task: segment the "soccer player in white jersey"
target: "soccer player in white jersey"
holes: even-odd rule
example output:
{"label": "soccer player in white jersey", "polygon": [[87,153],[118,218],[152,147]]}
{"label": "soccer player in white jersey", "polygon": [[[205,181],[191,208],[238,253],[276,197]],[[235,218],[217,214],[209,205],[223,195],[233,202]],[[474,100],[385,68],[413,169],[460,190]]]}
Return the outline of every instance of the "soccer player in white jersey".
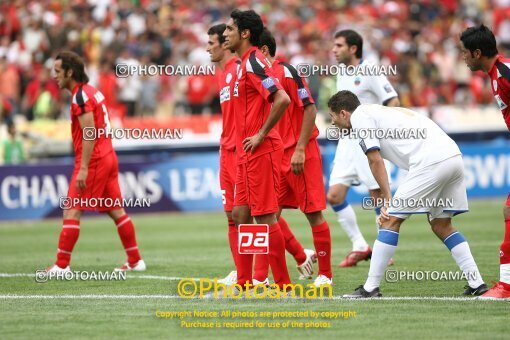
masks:
{"label": "soccer player in white jersey", "polygon": [[[350,187],[362,183],[367,187],[372,197],[378,197],[380,193],[379,187],[371,173],[366,159],[354,140],[342,137],[338,142],[337,148],[330,177],[327,198],[335,213],[340,224],[352,242],[352,250],[340,264],[340,267],[349,267],[354,266],[359,262],[370,258],[372,251],[362,234],[357,223],[355,212],[346,200],[346,196]],[[337,76],[337,91],[348,90],[356,94],[362,104],[381,104],[387,106],[400,106],[398,95],[388,80],[385,75],[354,75],[346,72]],[[344,66],[370,67],[372,65],[362,59],[363,39],[358,33],[352,30],[342,30],[335,34],[334,46],[332,50],[338,63]],[[378,208],[375,214],[379,215]]]}
{"label": "soccer player in white jersey", "polygon": [[[349,91],[341,91],[330,98],[328,105],[333,123],[340,128],[350,130],[351,134],[361,131],[377,131],[377,133],[369,133],[367,138],[360,139],[359,146],[366,155],[370,169],[380,187],[383,203],[378,221],[381,227],[374,245],[370,268],[365,284],[358,287],[353,294],[343,296],[347,298],[364,298],[381,296],[379,286],[389,260],[395,254],[401,224],[412,214],[427,214],[433,232],[443,241],[468,281],[464,295],[480,295],[488,290],[473,259],[468,243],[461,233],[453,228],[451,220],[454,215],[468,211],[468,204],[464,176],[464,167],[460,150],[454,141],[431,120],[424,116],[405,108],[390,108],[375,104],[361,104],[356,95]],[[389,182],[383,159],[389,160],[401,168],[410,171],[392,198]],[[388,135],[400,131],[415,132],[414,138],[404,138]]]}

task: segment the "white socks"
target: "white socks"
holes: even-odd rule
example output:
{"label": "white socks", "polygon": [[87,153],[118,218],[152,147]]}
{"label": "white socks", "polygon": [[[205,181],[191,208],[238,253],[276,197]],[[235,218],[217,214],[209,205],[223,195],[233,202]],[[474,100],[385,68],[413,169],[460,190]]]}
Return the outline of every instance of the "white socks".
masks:
{"label": "white socks", "polygon": [[353,244],[352,251],[366,251],[369,246],[362,234],[357,223],[356,216],[354,211],[351,205],[346,202],[342,204],[333,206],[333,210],[337,213],[337,219],[343,229]]}

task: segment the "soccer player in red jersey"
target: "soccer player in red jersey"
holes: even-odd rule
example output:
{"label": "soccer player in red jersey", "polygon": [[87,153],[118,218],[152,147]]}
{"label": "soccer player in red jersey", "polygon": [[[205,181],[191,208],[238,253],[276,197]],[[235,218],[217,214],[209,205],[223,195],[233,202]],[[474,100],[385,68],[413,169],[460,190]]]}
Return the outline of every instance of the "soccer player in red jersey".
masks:
{"label": "soccer player in red jersey", "polygon": [[[498,54],[496,42],[494,35],[491,30],[482,24],[478,27],[471,27],[466,29],[461,35],[461,52],[464,60],[471,71],[477,71],[481,70],[487,73],[490,77],[492,91],[508,128],[510,131],[510,58],[505,58]],[[500,281],[492,288],[479,298],[510,298],[510,195],[508,195],[504,208],[505,230],[503,242],[500,246]]]}
{"label": "soccer player in red jersey", "polygon": [[[145,263],[140,256],[136,240],[134,226],[130,218],[121,206],[122,198],[118,180],[118,161],[110,139],[103,134],[98,133],[99,129],[109,129],[108,113],[105,104],[103,94],[88,84],[88,77],[85,72],[83,59],[75,53],[66,51],[59,53],[56,57],[54,65],[55,78],[60,89],[67,89],[72,93],[71,114],[71,124],[73,143],[75,155],[75,165],[68,191],[68,198],[71,205],[63,213],[63,225],[58,244],[57,260],[54,265],[47,269],[48,272],[56,272],[69,271],[69,265],[71,254],[80,232],[80,220],[83,210],[97,210],[107,213],[115,222],[118,232],[127,255],[127,262],[115,271],[125,271],[129,270],[142,271],[146,269]],[[113,206],[106,206],[102,204],[98,207],[89,207],[86,200],[93,201],[100,202],[114,202]],[[91,130],[94,134],[88,135]],[[92,140],[93,135],[98,136]]]}
{"label": "soccer player in red jersey", "polygon": [[[314,283],[317,287],[323,284],[332,284],[331,255],[331,238],[328,224],[321,213],[326,207],[326,199],[322,168],[322,161],[319,146],[316,139],[319,133],[315,123],[317,111],[310,91],[306,82],[292,65],[275,59],[276,49],[275,37],[265,28],[259,40],[259,46],[262,52],[272,64],[272,68],[280,83],[291,99],[291,103],[288,107],[276,126],[284,143],[284,155],[282,161],[282,169],[279,198],[280,214],[283,208],[300,208],[307,218],[311,226],[316,253],[312,252],[313,256],[318,255],[319,267],[318,276]],[[288,226],[283,224],[280,217],[279,221],[289,250],[287,243],[291,243],[290,251],[294,256],[298,264],[307,265],[309,258],[305,256],[302,246],[297,241]],[[256,255],[255,279],[257,279],[259,268],[262,276],[267,273],[267,266],[256,264],[264,257]],[[301,255],[301,259],[297,259],[296,255]],[[306,275],[301,268],[302,275]]]}
{"label": "soccer player in red jersey", "polygon": [[[232,211],[234,203],[234,188],[237,162],[236,161],[236,148],[234,114],[232,102],[232,91],[240,61],[225,45],[225,37],[222,35],[226,28],[226,24],[218,24],[210,28],[207,32],[209,36],[207,47],[207,51],[210,55],[210,60],[216,64],[215,74],[218,82],[220,93],[220,102],[222,114],[222,132],[220,142],[220,184],[224,209],[228,220],[228,238],[233,260],[235,266],[237,253],[238,233],[236,226],[232,218]],[[217,282],[229,285],[237,283],[237,271],[233,271],[226,277]]]}
{"label": "soccer player in red jersey", "polygon": [[[263,24],[259,15],[252,10],[243,11],[233,10],[224,33],[228,49],[234,50],[241,59],[241,64],[235,80],[232,96],[234,106],[237,162],[233,218],[237,226],[250,222],[252,215],[259,224],[269,224],[269,260],[275,283],[281,288],[290,281],[285,258],[285,241],[277,220],[279,179],[283,154],[283,143],[277,131],[273,128],[291,101],[273,74],[270,64],[257,48],[259,37],[263,30]],[[243,286],[252,281],[253,254],[237,254],[237,283]]]}

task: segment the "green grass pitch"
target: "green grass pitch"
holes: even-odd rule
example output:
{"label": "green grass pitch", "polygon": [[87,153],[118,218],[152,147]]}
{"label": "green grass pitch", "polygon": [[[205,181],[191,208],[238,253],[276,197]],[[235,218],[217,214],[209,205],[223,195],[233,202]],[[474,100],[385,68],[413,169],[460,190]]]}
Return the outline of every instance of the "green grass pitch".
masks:
{"label": "green grass pitch", "polygon": [[[510,301],[429,300],[430,297],[459,297],[465,285],[464,281],[402,281],[395,283],[383,282],[381,288],[384,297],[422,297],[416,300],[386,300],[352,301],[339,299],[329,300],[210,300],[167,298],[177,295],[177,280],[167,279],[173,277],[214,278],[226,276],[233,268],[227,245],[226,220],[222,213],[134,215],[140,249],[148,267],[146,273],[128,274],[126,281],[54,281],[38,284],[32,276],[14,276],[10,274],[31,274],[50,265],[54,260],[61,220],[36,221],[0,223],[0,310],[1,338],[6,339],[31,337],[48,338],[237,338],[251,336],[276,336],[283,339],[308,338],[343,338],[464,339],[468,338],[499,339],[508,338],[510,321]],[[502,213],[503,199],[474,201],[470,203],[471,212],[455,217],[454,224],[466,237],[486,283],[497,280],[499,272],[498,253],[504,227]],[[310,318],[293,319],[247,318],[185,319],[189,321],[218,322],[267,322],[263,328],[215,329],[198,329],[182,328],[180,319],[164,319],[156,317],[156,311],[222,311],[226,310],[259,312],[274,311],[357,312],[355,317],[328,320],[320,318],[316,320],[330,323],[328,328],[268,328],[269,323],[292,321],[308,323]],[[424,216],[418,215],[403,224],[393,270],[404,271],[457,271],[457,267],[446,248],[433,234]],[[110,271],[125,260],[124,253],[113,223],[106,217],[85,217],[82,221],[81,235],[73,254],[71,269],[83,271]],[[357,267],[341,269],[337,266],[349,249],[349,242],[329,209],[326,213],[333,237],[334,297],[350,292],[365,280],[370,262],[361,262]],[[310,229],[303,215],[296,211],[285,211],[284,215],[304,247],[313,247]],[[358,221],[367,240],[371,245],[375,238],[374,213],[357,207]],[[298,275],[293,259],[288,257],[289,270],[296,283]],[[50,300],[44,296],[61,296]],[[154,277],[135,278],[141,275]],[[122,294],[126,298],[114,298]]]}

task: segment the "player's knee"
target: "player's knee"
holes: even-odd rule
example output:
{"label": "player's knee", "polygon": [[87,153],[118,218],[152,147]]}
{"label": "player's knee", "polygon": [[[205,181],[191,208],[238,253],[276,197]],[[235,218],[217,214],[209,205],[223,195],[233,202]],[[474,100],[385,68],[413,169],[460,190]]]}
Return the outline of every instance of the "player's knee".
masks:
{"label": "player's knee", "polygon": [[76,209],[70,209],[68,210],[64,210],[63,213],[63,219],[68,219],[79,220],[81,216],[81,211]]}
{"label": "player's knee", "polygon": [[327,200],[330,205],[335,205],[342,204],[344,201],[343,197],[341,197],[341,195],[336,192],[332,191],[328,191],[327,196]]}
{"label": "player's knee", "polygon": [[325,220],[323,216],[321,211],[316,212],[308,213],[307,212],[306,216],[311,226],[316,226],[321,224],[325,222]]}
{"label": "player's knee", "polygon": [[435,219],[431,221],[430,222],[431,228],[434,233],[439,237],[443,239],[449,235],[453,232],[453,227],[451,223],[451,219]]}

